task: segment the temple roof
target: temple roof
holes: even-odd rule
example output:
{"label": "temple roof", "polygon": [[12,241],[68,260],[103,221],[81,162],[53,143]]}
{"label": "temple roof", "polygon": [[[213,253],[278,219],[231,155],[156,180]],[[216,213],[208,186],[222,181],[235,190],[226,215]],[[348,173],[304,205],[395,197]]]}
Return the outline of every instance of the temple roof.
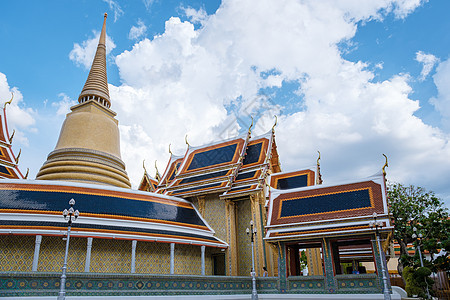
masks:
{"label": "temple roof", "polygon": [[9,133],[6,116],[6,108],[7,104],[11,102],[13,98],[4,105],[3,109],[0,110],[0,179],[24,179],[24,177],[20,171],[18,167],[18,163],[20,155],[20,150],[17,158],[12,149],[12,142],[14,134],[14,130],[11,136]]}
{"label": "temple roof", "polygon": [[227,244],[214,236],[214,232],[189,201],[178,198],[121,188],[101,186],[89,184],[54,181],[10,180],[2,180],[0,184],[0,213],[2,217],[0,221],[0,233],[25,234],[63,235],[67,229],[67,223],[62,216],[62,211],[68,207],[68,202],[72,197],[76,202],[74,208],[80,210],[80,216],[72,225],[72,234],[76,236],[127,239],[137,239],[151,241],[184,243],[226,248]]}
{"label": "temple roof", "polygon": [[263,188],[264,179],[269,171],[276,172],[280,170],[276,148],[272,131],[264,135],[252,138],[250,131],[238,137],[197,147],[189,147],[184,156],[171,156],[165,171],[158,186],[157,192],[175,196],[188,197],[211,193],[220,193],[222,197],[234,197],[245,194],[257,192]]}
{"label": "temple roof", "polygon": [[385,231],[389,231],[393,229],[388,210],[386,194],[385,180],[382,172],[365,179],[352,181],[335,185],[316,185],[290,189],[272,189],[270,193],[266,240],[275,241],[298,239],[304,239],[352,233],[353,234],[366,234],[374,230],[368,225],[373,219],[373,213],[377,213]]}

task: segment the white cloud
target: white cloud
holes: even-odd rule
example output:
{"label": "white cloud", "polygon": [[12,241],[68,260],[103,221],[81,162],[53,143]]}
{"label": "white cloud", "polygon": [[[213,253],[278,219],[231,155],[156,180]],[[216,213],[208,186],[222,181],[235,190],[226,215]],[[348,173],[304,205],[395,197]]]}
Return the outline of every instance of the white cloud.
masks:
{"label": "white cloud", "polygon": [[432,70],[436,63],[438,63],[439,59],[435,56],[431,54],[427,54],[421,51],[416,52],[416,61],[422,64],[424,64],[423,65],[419,79],[421,81],[425,80],[426,78]]}
{"label": "white cloud", "polygon": [[114,16],[114,22],[116,22],[117,21],[119,17],[121,17],[124,13],[120,6],[116,1],[112,0],[102,0],[105,2],[109,5],[110,9],[113,10]]}
{"label": "white cloud", "polygon": [[10,100],[12,96],[11,91],[14,95],[13,100],[11,104],[7,106],[6,113],[7,117],[8,127],[11,134],[13,129],[17,130],[16,131],[14,140],[27,147],[29,143],[26,133],[36,131],[35,124],[35,117],[36,113],[33,109],[25,107],[25,104],[23,100],[23,96],[19,89],[15,87],[11,88],[8,83],[6,75],[0,72],[0,102],[3,106],[3,103]]}
{"label": "white cloud", "polygon": [[182,9],[186,15],[192,23],[202,23],[206,21],[208,15],[207,15],[206,11],[202,8],[201,8],[197,10],[191,7],[182,7]]}
{"label": "white cloud", "polygon": [[[419,102],[411,98],[410,75],[395,75],[381,83],[374,80],[378,67],[370,71],[368,63],[343,60],[338,44],[353,38],[359,24],[375,19],[382,21],[385,15],[392,12],[398,17],[406,17],[421,1],[270,1],[242,1],[232,0],[223,2],[215,14],[208,16],[197,31],[192,23],[171,17],[166,23],[163,34],[136,43],[132,49],[117,56],[116,60],[123,86],[110,86],[112,107],[118,114],[121,126],[123,157],[132,181],[137,185],[142,175],[141,161],[157,159],[161,172],[168,158],[167,147],[170,142],[174,153],[183,154],[185,150],[184,135],[188,133],[190,145],[200,145],[223,136],[223,132],[234,132],[241,127],[237,119],[244,116],[249,107],[260,117],[254,134],[269,130],[273,123],[273,114],[282,112],[283,108],[276,98],[267,101],[260,94],[260,89],[266,87],[279,88],[285,82],[298,82],[299,110],[280,114],[276,136],[278,147],[284,170],[301,168],[315,163],[317,149],[322,151],[322,167],[326,181],[370,176],[384,165],[383,152],[390,158],[389,179],[422,186],[450,194],[445,178],[450,171],[448,134],[425,124],[415,114],[419,108]],[[229,108],[236,107],[235,115]],[[445,69],[442,63],[437,70]]]}
{"label": "white cloud", "polygon": [[146,25],[141,21],[143,20],[138,20],[137,25],[138,26],[132,26],[129,33],[129,39],[133,40],[137,40],[141,38],[141,37],[145,35],[147,29]]}
{"label": "white cloud", "polygon": [[62,98],[60,101],[56,102],[52,102],[52,107],[56,107],[57,108],[56,115],[59,116],[65,115],[70,112],[70,107],[78,103],[76,102],[78,101],[72,99],[64,93],[60,93],[58,96]]}
{"label": "white cloud", "polygon": [[438,92],[437,96],[429,100],[434,106],[437,111],[441,114],[443,127],[450,133],[450,69],[450,59],[446,59],[448,60],[442,62],[437,66],[435,75],[433,75],[433,80],[436,86]]}
{"label": "white cloud", "polygon": [[[86,70],[90,68],[97,49],[98,44],[100,35],[101,32],[93,31],[95,37],[84,41],[81,44],[75,43],[73,48],[69,54],[69,58],[79,66],[83,66]],[[106,48],[107,56],[116,46],[112,39],[106,34]]]}

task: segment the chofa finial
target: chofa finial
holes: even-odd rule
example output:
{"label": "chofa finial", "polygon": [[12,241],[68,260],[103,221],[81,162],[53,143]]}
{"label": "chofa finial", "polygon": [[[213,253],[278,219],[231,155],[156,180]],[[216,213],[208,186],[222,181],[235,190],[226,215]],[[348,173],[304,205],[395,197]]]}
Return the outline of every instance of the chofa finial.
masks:
{"label": "chofa finial", "polygon": [[145,159],[143,159],[143,168],[145,173],[147,173],[147,171],[145,165]]}
{"label": "chofa finial", "polygon": [[188,137],[187,133],[185,136],[185,142],[188,146],[189,147],[190,147],[187,137]]}
{"label": "chofa finial", "polygon": [[248,132],[250,135],[251,131],[252,126],[253,128],[254,121],[253,116],[251,116],[251,125],[249,127]]}
{"label": "chofa finial", "polygon": [[278,116],[274,115],[275,119],[275,122],[272,128],[272,131],[274,131],[276,126],[277,126],[277,117]]}
{"label": "chofa finial", "polygon": [[158,169],[157,164],[157,160],[155,160],[155,171],[156,169],[155,179],[157,180],[158,184],[161,178],[161,176]]}
{"label": "chofa finial", "polygon": [[169,144],[169,154],[173,155],[173,154],[171,150],[171,144]]}
{"label": "chofa finial", "polygon": [[16,159],[16,164],[18,164],[20,156],[21,156],[21,150],[20,148],[18,155]]}
{"label": "chofa finial", "polygon": [[11,104],[12,100],[13,100],[14,94],[15,93],[11,92],[12,95],[10,100],[4,103],[4,107],[5,109],[7,104]]}
{"label": "chofa finial", "polygon": [[385,154],[381,154],[385,157],[385,161],[386,159],[384,166],[382,167],[383,175],[386,176],[386,173],[385,168],[388,167],[388,159],[386,155]]}
{"label": "chofa finial", "polygon": [[319,155],[317,161],[317,173],[316,184],[320,185],[321,184],[323,183],[322,176],[320,170],[320,161],[321,155],[320,151],[317,151]]}
{"label": "chofa finial", "polygon": [[14,128],[12,134],[9,139],[9,143],[12,144],[12,141],[15,134],[15,130]]}
{"label": "chofa finial", "polygon": [[29,174],[29,168],[27,168],[27,171],[24,177],[24,179],[28,179],[27,178]]}

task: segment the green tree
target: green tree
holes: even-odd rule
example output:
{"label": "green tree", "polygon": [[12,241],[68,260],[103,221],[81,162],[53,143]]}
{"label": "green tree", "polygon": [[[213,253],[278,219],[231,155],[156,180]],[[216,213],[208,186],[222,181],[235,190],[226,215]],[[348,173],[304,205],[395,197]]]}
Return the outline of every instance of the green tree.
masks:
{"label": "green tree", "polygon": [[[394,233],[393,237],[400,247],[401,259],[399,260],[398,271],[403,277],[405,281],[408,281],[403,274],[404,267],[408,266],[413,269],[408,269],[408,274],[412,273],[420,267],[419,255],[416,250],[415,255],[409,255],[407,248],[408,244],[413,243],[415,247],[420,246],[421,250],[427,250],[430,254],[423,260],[424,266],[434,272],[441,270],[449,272],[450,260],[448,253],[444,256],[436,257],[441,249],[450,250],[449,230],[450,228],[449,213],[443,202],[432,192],[428,191],[421,187],[411,186],[406,186],[396,183],[392,183],[388,185],[388,200],[394,220]],[[414,233],[423,237],[418,240],[412,237]]]}

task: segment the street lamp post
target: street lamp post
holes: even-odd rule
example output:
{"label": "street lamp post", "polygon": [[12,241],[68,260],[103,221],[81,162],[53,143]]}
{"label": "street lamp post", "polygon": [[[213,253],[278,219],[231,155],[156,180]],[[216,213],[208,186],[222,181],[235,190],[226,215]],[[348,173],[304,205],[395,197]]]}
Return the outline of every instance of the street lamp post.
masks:
{"label": "street lamp post", "polygon": [[252,279],[252,295],[251,299],[253,300],[257,300],[258,298],[256,287],[256,278],[254,256],[254,236],[256,233],[256,228],[253,227],[253,222],[251,219],[250,224],[251,229],[247,228],[246,231],[247,235],[250,235],[251,233],[251,244],[252,264],[252,269],[251,273]]}
{"label": "street lamp post", "polygon": [[[423,236],[419,231],[418,236],[416,233],[418,228],[414,227],[413,228],[414,234],[413,232],[412,238],[416,240],[417,244],[417,251],[418,249],[420,262],[421,267],[424,267],[422,255],[420,247],[420,242]],[[429,287],[428,289],[428,284],[425,277],[426,289],[427,293],[427,297],[430,298]]]}
{"label": "street lamp post", "polygon": [[382,249],[378,228],[381,228],[383,224],[382,223],[381,221],[377,221],[377,213],[373,213],[374,222],[372,220],[369,224],[370,227],[375,227],[376,233],[376,237],[377,245],[379,249],[380,260],[381,262],[381,269],[384,288],[384,299],[387,300],[391,300],[391,296],[389,290],[388,282],[388,278],[386,274],[385,261],[385,260],[382,254],[383,249]]}
{"label": "street lamp post", "polygon": [[78,218],[79,214],[79,210],[74,210],[73,206],[75,205],[75,200],[72,198],[69,202],[70,207],[68,210],[64,208],[63,215],[65,220],[68,219],[68,226],[66,244],[64,260],[60,284],[60,291],[57,299],[60,300],[64,300],[65,298],[65,291],[66,273],[67,265],[68,251],[69,245],[70,233],[72,222],[72,217],[74,218],[73,221],[74,221]]}

